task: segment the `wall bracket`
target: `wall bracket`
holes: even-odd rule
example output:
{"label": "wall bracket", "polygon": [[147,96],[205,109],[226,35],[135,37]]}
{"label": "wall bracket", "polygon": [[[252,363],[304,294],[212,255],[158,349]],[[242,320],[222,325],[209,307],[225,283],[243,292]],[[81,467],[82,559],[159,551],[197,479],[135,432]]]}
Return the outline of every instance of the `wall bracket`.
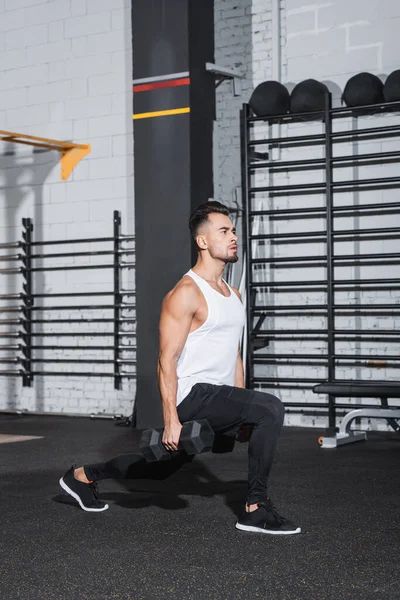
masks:
{"label": "wall bracket", "polygon": [[224,67],[211,63],[207,62],[205,66],[206,71],[214,75],[217,83],[217,87],[225,80],[232,80],[232,87],[234,96],[241,96],[241,87],[240,80],[245,78],[245,76],[235,70],[230,68]]}
{"label": "wall bracket", "polygon": [[90,152],[91,148],[90,144],[79,144],[34,136],[0,130],[0,141],[9,142],[32,146],[49,150],[58,150],[61,154],[61,180],[66,181],[77,164]]}

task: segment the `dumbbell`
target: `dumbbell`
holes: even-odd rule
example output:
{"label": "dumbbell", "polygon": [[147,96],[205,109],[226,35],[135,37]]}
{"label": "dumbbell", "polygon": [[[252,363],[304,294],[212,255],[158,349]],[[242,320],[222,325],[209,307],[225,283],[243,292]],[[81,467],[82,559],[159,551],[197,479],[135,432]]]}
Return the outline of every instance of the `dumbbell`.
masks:
{"label": "dumbbell", "polygon": [[[183,424],[179,441],[178,450],[184,449],[190,455],[207,452],[212,449],[214,438],[214,432],[206,419],[196,421],[188,421]],[[143,431],[140,443],[140,450],[147,462],[150,462],[171,459],[176,453],[167,449],[162,442],[163,433],[164,429],[150,429]]]}

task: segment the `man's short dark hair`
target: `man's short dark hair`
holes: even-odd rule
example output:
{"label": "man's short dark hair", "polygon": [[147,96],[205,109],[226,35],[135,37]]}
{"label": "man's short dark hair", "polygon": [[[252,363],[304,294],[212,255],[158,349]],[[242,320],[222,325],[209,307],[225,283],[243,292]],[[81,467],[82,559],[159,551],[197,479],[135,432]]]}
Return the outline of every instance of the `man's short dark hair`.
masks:
{"label": "man's short dark hair", "polygon": [[229,216],[230,212],[228,207],[217,201],[210,201],[200,205],[194,210],[189,219],[189,227],[191,235],[195,242],[200,226],[208,221],[208,216],[213,213],[217,213]]}

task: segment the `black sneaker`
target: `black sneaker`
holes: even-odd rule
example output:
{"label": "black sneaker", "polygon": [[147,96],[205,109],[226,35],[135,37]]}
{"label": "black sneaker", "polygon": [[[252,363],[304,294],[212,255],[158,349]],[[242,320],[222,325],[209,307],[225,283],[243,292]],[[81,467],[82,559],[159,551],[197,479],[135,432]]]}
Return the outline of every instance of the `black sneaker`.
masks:
{"label": "black sneaker", "polygon": [[246,512],[246,507],[244,507],[240,515],[236,524],[236,528],[240,530],[254,532],[276,535],[287,535],[296,534],[301,532],[301,528],[296,526],[290,521],[279,514],[269,499],[264,503],[258,503],[258,509],[251,512]]}
{"label": "black sneaker", "polygon": [[107,510],[110,507],[106,503],[99,499],[97,488],[96,484],[94,482],[87,484],[76,479],[74,475],[75,466],[72,466],[59,481],[60,486],[79,503],[80,507],[85,511],[92,512],[98,512]]}

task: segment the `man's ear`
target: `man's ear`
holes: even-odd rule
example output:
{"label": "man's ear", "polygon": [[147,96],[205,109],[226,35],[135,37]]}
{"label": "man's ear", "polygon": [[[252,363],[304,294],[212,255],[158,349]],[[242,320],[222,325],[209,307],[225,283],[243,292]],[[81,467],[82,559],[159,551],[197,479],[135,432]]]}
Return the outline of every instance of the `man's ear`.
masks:
{"label": "man's ear", "polygon": [[207,243],[204,237],[202,236],[198,236],[197,239],[197,244],[199,248],[203,250],[207,249]]}

